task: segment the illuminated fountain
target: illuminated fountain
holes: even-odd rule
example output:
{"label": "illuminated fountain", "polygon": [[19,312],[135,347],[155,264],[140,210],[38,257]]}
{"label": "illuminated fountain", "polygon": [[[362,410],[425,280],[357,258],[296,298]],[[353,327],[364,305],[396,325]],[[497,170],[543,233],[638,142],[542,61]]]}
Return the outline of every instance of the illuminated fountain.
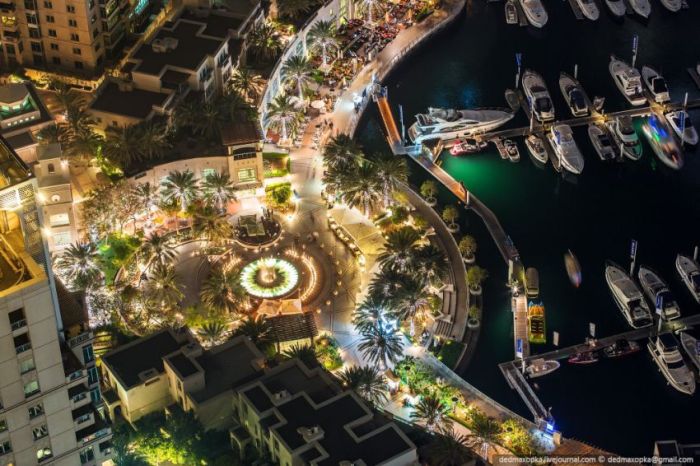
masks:
{"label": "illuminated fountain", "polygon": [[244,288],[250,295],[261,298],[275,298],[282,297],[290,293],[297,285],[299,281],[299,274],[297,268],[291,263],[283,259],[271,258],[263,258],[254,261],[246,265],[242,270],[240,276],[241,283]]}

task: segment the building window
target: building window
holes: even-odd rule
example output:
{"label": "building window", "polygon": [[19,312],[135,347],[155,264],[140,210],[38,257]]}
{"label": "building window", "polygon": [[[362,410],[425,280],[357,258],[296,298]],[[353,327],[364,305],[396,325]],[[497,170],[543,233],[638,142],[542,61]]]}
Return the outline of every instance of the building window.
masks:
{"label": "building window", "polygon": [[77,27],[77,21],[73,19],[69,19],[68,22],[69,26],[72,27]]}
{"label": "building window", "polygon": [[55,23],[55,19],[54,16],[50,15],[47,15],[46,18],[47,23]]}
{"label": "building window", "polygon": [[212,168],[206,168],[202,169],[202,178],[205,179],[206,179],[217,174],[217,170]]}
{"label": "building window", "polygon": [[92,385],[97,383],[99,379],[98,374],[96,367],[93,366],[88,369],[88,385]]}
{"label": "building window", "polygon": [[39,385],[37,380],[34,380],[30,381],[24,385],[24,392],[25,398],[28,398],[40,392],[40,390]]}
{"label": "building window", "polygon": [[26,326],[27,324],[23,308],[20,308],[9,313],[8,316],[11,326],[12,331],[18,330]]}
{"label": "building window", "polygon": [[77,55],[81,55],[81,49],[77,47],[74,47],[73,49],[73,53]]}
{"label": "building window", "polygon": [[[57,33],[56,30],[52,29],[48,29],[48,35],[51,37],[57,37]],[[51,44],[52,46],[56,44]]]}
{"label": "building window", "polygon": [[83,63],[80,61],[76,61],[75,64],[75,68],[78,69],[83,69]]}
{"label": "building window", "polygon": [[71,33],[70,37],[72,41],[79,41],[79,35],[75,33]]}
{"label": "building window", "polygon": [[9,441],[2,441],[4,442],[0,442],[0,455],[3,455],[11,452],[12,450],[11,445]]}
{"label": "building window", "polygon": [[44,412],[43,406],[41,402],[37,404],[32,406],[28,408],[28,411],[30,419],[33,419],[43,414]]}
{"label": "building window", "polygon": [[8,430],[6,421],[4,419],[0,419],[0,433],[4,432]]}
{"label": "building window", "polygon": [[238,170],[238,181],[242,183],[245,182],[251,182],[256,181],[256,170],[253,168],[246,168]]}
{"label": "building window", "polygon": [[50,224],[52,227],[69,225],[70,223],[69,217],[68,213],[58,213],[60,214],[55,214],[50,216],[49,219]]}
{"label": "building window", "polygon": [[36,455],[38,462],[42,462],[52,457],[53,456],[52,451],[50,447],[45,447],[38,450],[37,451]]}
{"label": "building window", "polygon": [[80,451],[80,458],[81,464],[84,464],[93,461],[95,457],[93,448],[92,446]]}
{"label": "building window", "polygon": [[97,387],[90,390],[90,394],[92,402],[95,404],[99,403],[101,400],[101,393],[99,387]]}
{"label": "building window", "polygon": [[31,343],[28,335],[29,334],[25,333],[14,337],[14,345],[16,350],[16,354],[22,353],[31,349]]}
{"label": "building window", "polygon": [[49,174],[54,174],[55,172],[55,166],[53,163],[49,163],[47,166],[48,175]]}
{"label": "building window", "polygon": [[61,64],[61,61],[59,57],[53,57],[52,60],[54,64],[59,65]]}
{"label": "building window", "polygon": [[32,25],[36,25],[39,23],[35,14],[26,14],[27,23]]}
{"label": "building window", "polygon": [[55,246],[66,246],[72,243],[72,237],[70,231],[66,232],[55,232],[52,237]]}
{"label": "building window", "polygon": [[40,35],[39,29],[35,28],[29,28],[29,34],[30,38],[38,39],[41,38],[41,33]]}
{"label": "building window", "polygon": [[92,35],[95,40],[97,38],[99,34],[99,30],[98,29],[94,29],[92,32]]}
{"label": "building window", "polygon": [[45,424],[32,428],[33,436],[35,441],[47,436],[48,434],[48,429],[46,424]]}
{"label": "building window", "polygon": [[40,53],[42,52],[41,43],[35,42],[31,42],[30,44],[32,52]]}
{"label": "building window", "polygon": [[67,12],[71,13],[75,13],[75,6],[71,5],[68,5],[66,6]]}
{"label": "building window", "polygon": [[20,374],[25,374],[35,369],[35,363],[32,357],[27,359],[23,360],[19,363]]}
{"label": "building window", "polygon": [[44,7],[48,9],[52,9],[53,6],[51,1],[44,1]]}
{"label": "building window", "polygon": [[94,354],[92,345],[91,344],[89,345],[83,346],[82,350],[84,363],[88,363],[93,361],[94,359]]}
{"label": "building window", "polygon": [[51,50],[57,50],[55,51],[59,50],[59,45],[55,43],[51,43],[50,46]]}

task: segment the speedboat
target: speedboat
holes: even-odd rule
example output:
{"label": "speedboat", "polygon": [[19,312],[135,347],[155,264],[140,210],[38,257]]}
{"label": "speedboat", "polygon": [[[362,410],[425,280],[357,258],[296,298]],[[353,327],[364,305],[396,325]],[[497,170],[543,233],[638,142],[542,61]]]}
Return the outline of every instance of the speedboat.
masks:
{"label": "speedboat", "polygon": [[559,86],[562,94],[574,117],[585,116],[589,114],[590,110],[586,101],[586,97],[582,87],[576,79],[567,74],[562,72],[559,79]]}
{"label": "speedboat", "polygon": [[626,6],[623,0],[604,0],[608,8],[613,15],[618,18],[623,18],[626,14]]}
{"label": "speedboat", "polygon": [[416,115],[416,121],[409,129],[408,133],[411,140],[415,145],[430,140],[440,139],[445,140],[474,135],[492,130],[501,126],[513,118],[514,114],[509,111],[493,109],[456,110],[454,109],[429,108],[427,113]]}
{"label": "speedboat", "polygon": [[611,345],[603,349],[603,353],[606,358],[616,358],[621,357],[638,352],[641,349],[638,343],[634,341],[624,339],[620,339]]}
{"label": "speedboat", "polygon": [[555,360],[546,360],[542,358],[538,358],[530,362],[530,363],[525,370],[529,378],[535,378],[543,376],[553,372],[560,367],[560,363]]}
{"label": "speedboat", "polygon": [[544,142],[539,136],[532,134],[525,139],[525,145],[529,152],[535,159],[543,164],[546,164],[548,157]]}
{"label": "speedboat", "polygon": [[583,352],[579,352],[573,355],[568,358],[568,362],[571,364],[586,365],[595,363],[599,361],[599,358],[596,351],[583,351]]}
{"label": "speedboat", "polygon": [[578,260],[570,249],[564,255],[565,268],[569,279],[572,285],[577,288],[579,287],[582,281],[582,273],[580,264]]}
{"label": "speedboat", "polygon": [[649,0],[629,0],[630,5],[634,11],[636,13],[641,16],[645,18],[649,18],[651,11],[651,5]]}
{"label": "speedboat", "polygon": [[665,8],[672,12],[679,12],[682,7],[682,0],[660,0],[660,1]]}
{"label": "speedboat", "polygon": [[641,266],[638,272],[638,279],[643,289],[647,296],[655,305],[662,318],[668,321],[680,318],[680,312],[679,307],[665,282],[661,279],[659,275],[647,267]]}
{"label": "speedboat", "polygon": [[525,95],[531,109],[538,121],[543,122],[553,121],[555,117],[555,113],[551,97],[543,78],[537,73],[531,70],[525,70],[522,79],[522,83]]}
{"label": "speedboat", "polygon": [[532,267],[527,267],[525,275],[525,282],[526,294],[528,298],[535,299],[539,296],[539,278],[538,271]]}
{"label": "speedboat", "polygon": [[507,24],[518,24],[518,15],[516,6],[514,0],[508,0],[505,4],[505,10],[506,20]]}
{"label": "speedboat", "polygon": [[600,13],[598,8],[594,0],[575,0],[581,10],[584,16],[590,20],[595,21],[599,19]]}
{"label": "speedboat", "polygon": [[613,160],[617,157],[617,152],[607,131],[604,127],[598,124],[593,123],[588,126],[588,134],[594,148],[602,161]]}
{"label": "speedboat", "polygon": [[613,54],[609,64],[609,71],[614,80],[616,85],[620,91],[631,104],[637,106],[647,103],[642,91],[641,76],[638,70],[625,62],[616,58]]}
{"label": "speedboat", "polygon": [[698,133],[696,129],[693,125],[689,115],[686,111],[682,110],[670,112],[665,114],[666,119],[678,137],[685,143],[692,145],[698,145]]}
{"label": "speedboat", "polygon": [[679,350],[677,341],[672,334],[666,333],[649,339],[648,348],[651,355],[669,384],[679,391],[686,394],[691,395],[695,392],[695,376],[685,362]]}
{"label": "speedboat", "polygon": [[645,84],[653,96],[655,101],[658,103],[662,103],[670,101],[670,97],[667,85],[665,79],[654,69],[648,66],[643,66],[641,72]]}
{"label": "speedboat", "polygon": [[512,162],[518,162],[520,159],[520,155],[519,150],[517,145],[514,141],[506,138],[503,142],[508,159]]}
{"label": "speedboat", "polygon": [[548,14],[540,0],[519,0],[526,17],[532,26],[540,28],[545,26],[548,20]]}
{"label": "speedboat", "polygon": [[693,258],[679,254],[676,259],[676,268],[681,278],[697,302],[700,303],[700,267],[696,261]]}
{"label": "speedboat", "polygon": [[695,329],[685,329],[679,333],[681,345],[686,354],[699,371],[700,369],[700,333]]}
{"label": "speedboat", "polygon": [[641,328],[646,327],[652,324],[653,320],[650,309],[644,298],[642,292],[630,276],[618,265],[610,261],[606,261],[605,278],[615,302],[630,326],[634,328]]}
{"label": "speedboat", "polygon": [[584,159],[573,137],[573,133],[570,126],[563,124],[558,124],[553,126],[547,136],[548,140],[552,145],[555,154],[564,169],[574,174],[580,174],[584,167]]}
{"label": "speedboat", "polygon": [[683,153],[673,136],[673,132],[666,121],[656,114],[651,114],[647,120],[646,124],[643,125],[643,131],[652,149],[661,162],[670,168],[677,170],[683,166]]}
{"label": "speedboat", "polygon": [[611,121],[606,123],[619,147],[622,154],[628,158],[635,161],[640,159],[643,152],[643,148],[640,140],[634,127],[632,117],[626,116],[620,116]]}
{"label": "speedboat", "polygon": [[484,141],[479,141],[475,139],[471,138],[466,138],[463,140],[461,140],[450,149],[450,153],[453,155],[460,155],[465,153],[469,154],[479,152],[485,149],[488,145],[488,143]]}

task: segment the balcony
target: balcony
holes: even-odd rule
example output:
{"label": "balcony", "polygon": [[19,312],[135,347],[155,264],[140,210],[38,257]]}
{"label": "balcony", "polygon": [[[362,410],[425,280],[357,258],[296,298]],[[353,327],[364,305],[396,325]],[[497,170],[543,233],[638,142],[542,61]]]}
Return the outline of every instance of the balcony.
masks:
{"label": "balcony", "polygon": [[19,330],[26,327],[27,323],[26,319],[21,319],[14,322],[11,322],[11,329],[13,332],[17,330]]}
{"label": "balcony", "polygon": [[86,342],[93,339],[95,335],[89,331],[88,332],[84,332],[68,340],[68,347],[73,348]]}
{"label": "balcony", "polygon": [[0,2],[0,11],[5,12],[11,12],[15,11],[15,5],[13,2],[3,1],[5,2]]}
{"label": "balcony", "polygon": [[27,333],[24,333],[14,337],[14,342],[15,350],[18,355],[27,351],[31,349],[31,343],[29,337]]}

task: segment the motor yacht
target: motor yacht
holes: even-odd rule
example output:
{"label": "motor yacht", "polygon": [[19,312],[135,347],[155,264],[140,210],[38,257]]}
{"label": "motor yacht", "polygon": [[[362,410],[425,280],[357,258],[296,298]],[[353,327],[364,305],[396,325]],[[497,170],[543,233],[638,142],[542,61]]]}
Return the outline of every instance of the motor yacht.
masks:
{"label": "motor yacht", "polygon": [[538,358],[530,362],[528,366],[524,369],[529,378],[535,378],[543,376],[553,372],[560,367],[560,363],[555,360],[546,360],[542,358]]}
{"label": "motor yacht", "polygon": [[649,307],[645,300],[641,290],[630,276],[626,272],[622,267],[608,260],[605,269],[605,278],[615,302],[630,326],[634,328],[642,328],[651,325],[653,321],[652,315]]}
{"label": "motor yacht", "polygon": [[599,357],[596,351],[584,351],[583,352],[579,352],[569,357],[568,360],[569,364],[586,365],[595,363],[599,361]]}
{"label": "motor yacht", "polygon": [[700,371],[700,332],[696,329],[689,329],[687,328],[680,332],[679,331],[679,336],[682,348],[695,367]]}
{"label": "motor yacht", "polygon": [[518,24],[518,16],[517,9],[515,4],[515,0],[508,0],[505,4],[505,10],[506,20],[507,24]]}
{"label": "motor yacht", "polygon": [[649,18],[651,11],[651,5],[649,0],[629,0],[629,3],[635,13],[645,18]]}
{"label": "motor yacht", "polygon": [[541,122],[546,122],[553,121],[555,117],[555,113],[551,97],[543,78],[537,73],[531,70],[526,70],[523,74],[522,81],[523,89],[529,105],[537,120]]}
{"label": "motor yacht", "polygon": [[539,275],[537,270],[532,267],[527,267],[525,275],[525,284],[526,294],[529,299],[534,299],[538,298],[539,294]]}
{"label": "motor yacht", "polygon": [[517,162],[520,160],[520,156],[519,149],[516,142],[506,138],[503,142],[508,159],[512,162]]}
{"label": "motor yacht", "polygon": [[623,0],[604,0],[609,10],[615,17],[619,18],[623,18],[626,14],[626,6]]}
{"label": "motor yacht", "polygon": [[635,161],[640,159],[643,152],[643,148],[640,140],[634,127],[632,118],[628,116],[620,116],[611,121],[607,122],[606,125],[610,131],[622,155],[630,159]]}
{"label": "motor yacht", "polygon": [[616,85],[620,91],[631,104],[637,106],[647,103],[642,91],[641,75],[638,70],[625,62],[618,59],[613,55],[610,60],[609,67],[609,71]]}
{"label": "motor yacht", "polygon": [[603,349],[603,353],[606,358],[617,358],[625,356],[636,353],[640,350],[640,346],[637,342],[629,340],[624,339],[620,339],[611,345]]}
{"label": "motor yacht", "polygon": [[685,284],[695,300],[700,304],[700,266],[693,258],[679,254],[676,259],[675,266],[682,280]]}
{"label": "motor yacht", "polygon": [[544,142],[541,137],[536,135],[532,134],[525,139],[525,143],[526,147],[531,155],[539,162],[543,164],[546,164],[548,157]]}
{"label": "motor yacht", "polygon": [[683,166],[684,161],[683,152],[677,143],[672,130],[667,122],[662,118],[655,114],[651,114],[643,126],[644,133],[653,151],[660,161],[670,168],[677,170]]}
{"label": "motor yacht", "polygon": [[661,277],[649,268],[642,265],[638,272],[638,278],[641,285],[648,298],[655,304],[656,310],[664,320],[670,321],[681,317],[680,309],[668,287]]}
{"label": "motor yacht", "polygon": [[416,115],[416,121],[409,129],[408,133],[411,140],[415,145],[430,140],[440,139],[445,140],[474,135],[492,130],[501,126],[513,118],[514,114],[509,111],[497,109],[484,109],[462,110],[435,108],[429,108],[427,113]]}
{"label": "motor yacht", "polygon": [[679,350],[677,341],[672,334],[666,333],[649,339],[648,349],[652,357],[669,384],[682,393],[692,395],[695,391],[695,376],[685,362]]}
{"label": "motor yacht", "polygon": [[654,97],[654,100],[658,103],[670,102],[670,97],[668,87],[665,79],[655,70],[648,66],[643,66],[641,72],[644,83]]}
{"label": "motor yacht", "polygon": [[594,148],[602,161],[614,160],[617,156],[617,152],[612,140],[604,126],[593,123],[588,126],[588,134]]}
{"label": "motor yacht", "polygon": [[594,21],[599,20],[600,12],[594,0],[575,0],[581,10],[584,16],[590,20]]}
{"label": "motor yacht", "polygon": [[584,167],[584,159],[573,137],[573,133],[570,126],[563,124],[557,124],[552,127],[550,133],[547,134],[547,138],[552,145],[555,155],[564,169],[574,174],[580,174]]}
{"label": "motor yacht", "polygon": [[661,4],[670,11],[673,12],[679,12],[682,7],[682,0],[660,0]]}
{"label": "motor yacht", "polygon": [[[675,133],[684,143],[692,145],[698,145],[698,133],[692,122],[688,113],[682,109],[678,111],[670,112],[665,114],[666,119]],[[682,119],[684,116],[684,122]]]}
{"label": "motor yacht", "polygon": [[524,12],[529,23],[534,27],[541,28],[545,26],[548,20],[548,15],[541,1],[542,0],[519,0],[523,11]]}
{"label": "motor yacht", "polygon": [[590,110],[588,106],[587,99],[582,87],[576,79],[569,75],[562,72],[559,79],[559,86],[562,94],[572,114],[576,117],[585,116],[589,114]]}

